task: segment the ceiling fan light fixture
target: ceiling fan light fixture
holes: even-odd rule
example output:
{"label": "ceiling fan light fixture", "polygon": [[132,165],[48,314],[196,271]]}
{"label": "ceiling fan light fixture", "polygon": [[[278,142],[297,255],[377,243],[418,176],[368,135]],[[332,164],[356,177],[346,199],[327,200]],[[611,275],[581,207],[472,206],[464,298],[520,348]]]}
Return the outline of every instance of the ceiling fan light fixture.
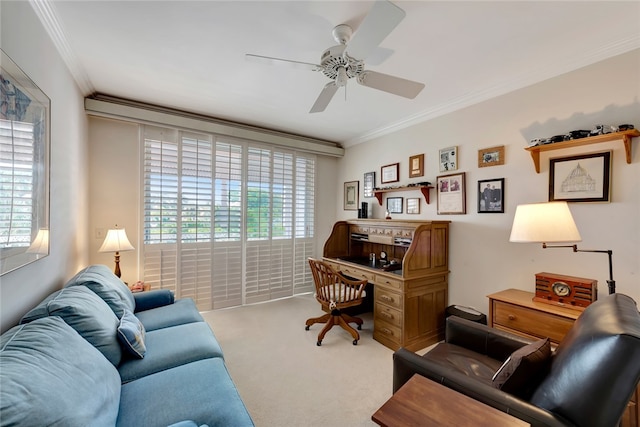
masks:
{"label": "ceiling fan light fixture", "polygon": [[347,82],[349,78],[347,74],[347,71],[345,67],[339,67],[337,71],[336,82],[337,86],[342,87],[346,86]]}

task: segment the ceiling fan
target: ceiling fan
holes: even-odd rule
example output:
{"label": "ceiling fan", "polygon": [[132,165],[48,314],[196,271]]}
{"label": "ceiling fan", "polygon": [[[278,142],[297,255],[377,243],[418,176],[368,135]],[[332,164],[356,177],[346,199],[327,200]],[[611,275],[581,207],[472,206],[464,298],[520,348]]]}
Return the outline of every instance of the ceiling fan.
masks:
{"label": "ceiling fan", "polygon": [[425,84],[365,69],[364,61],[405,17],[406,13],[401,8],[386,0],[377,0],[372,8],[352,37],[353,29],[344,23],[333,28],[332,35],[339,44],[324,51],[319,65],[315,64],[251,54],[246,54],[246,59],[275,65],[285,65],[298,68],[321,72],[331,79],[325,86],[311,108],[310,113],[323,112],[339,88],[345,87],[349,79],[354,78],[359,84],[396,95],[411,99],[415,98],[421,91]]}

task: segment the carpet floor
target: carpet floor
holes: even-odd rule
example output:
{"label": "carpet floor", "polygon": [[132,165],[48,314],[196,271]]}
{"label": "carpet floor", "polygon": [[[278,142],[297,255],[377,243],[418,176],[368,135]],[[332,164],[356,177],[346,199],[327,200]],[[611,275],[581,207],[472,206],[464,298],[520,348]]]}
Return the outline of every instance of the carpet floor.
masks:
{"label": "carpet floor", "polygon": [[364,321],[358,345],[353,346],[351,334],[336,325],[327,333],[320,347],[316,346],[317,336],[324,325],[316,324],[305,330],[305,320],[322,314],[320,306],[312,295],[304,295],[260,304],[201,313],[213,330],[223,349],[228,370],[257,427],[302,426],[346,427],[375,426],[370,417],[392,394],[392,351],[372,338],[373,327],[372,312],[359,315]]}

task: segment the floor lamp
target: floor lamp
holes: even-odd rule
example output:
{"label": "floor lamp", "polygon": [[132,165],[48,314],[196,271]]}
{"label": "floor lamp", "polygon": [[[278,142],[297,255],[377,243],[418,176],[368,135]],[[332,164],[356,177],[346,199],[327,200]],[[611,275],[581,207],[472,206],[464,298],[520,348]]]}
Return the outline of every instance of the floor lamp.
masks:
{"label": "floor lamp", "polygon": [[109,229],[103,243],[98,252],[115,252],[115,268],[114,273],[117,277],[121,278],[121,272],[119,264],[120,256],[119,252],[129,251],[135,249],[129,241],[124,228],[119,229],[116,224],[116,229]]}
{"label": "floor lamp", "polygon": [[576,244],[568,245],[548,245],[548,243],[563,243],[578,242],[582,240],[567,203],[563,202],[550,202],[546,203],[526,204],[517,206],[510,237],[510,242],[542,243],[542,248],[572,248],[574,252],[583,252],[604,253],[608,254],[609,268],[609,278],[607,282],[610,294],[616,293],[612,264],[612,250],[586,250],[578,249]]}

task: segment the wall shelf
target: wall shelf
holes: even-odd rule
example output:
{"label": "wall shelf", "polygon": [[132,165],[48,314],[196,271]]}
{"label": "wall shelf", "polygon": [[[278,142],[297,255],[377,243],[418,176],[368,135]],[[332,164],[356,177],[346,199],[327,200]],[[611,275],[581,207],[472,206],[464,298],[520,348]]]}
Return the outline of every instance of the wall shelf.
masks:
{"label": "wall shelf", "polygon": [[631,164],[631,143],[633,138],[640,136],[640,132],[636,129],[629,130],[601,135],[578,139],[560,142],[525,148],[531,154],[536,172],[540,174],[540,152],[580,146],[598,143],[602,143],[617,140],[622,140],[624,144],[627,164]]}
{"label": "wall shelf", "polygon": [[378,189],[374,190],[374,194],[379,203],[380,206],[382,206],[383,193],[404,191],[419,190],[421,191],[424,197],[427,204],[431,203],[430,202],[430,195],[429,193],[430,189],[434,188],[433,186],[421,185],[416,185],[412,186],[406,186],[394,188],[382,189]]}

